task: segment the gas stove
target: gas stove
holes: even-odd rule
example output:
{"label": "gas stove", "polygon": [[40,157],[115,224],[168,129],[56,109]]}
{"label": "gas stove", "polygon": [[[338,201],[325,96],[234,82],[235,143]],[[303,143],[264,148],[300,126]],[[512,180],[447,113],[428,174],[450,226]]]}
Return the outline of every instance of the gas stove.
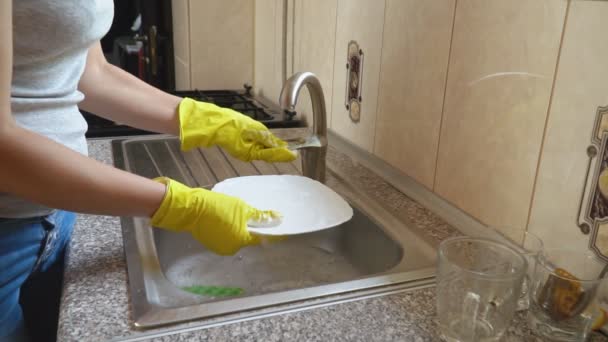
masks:
{"label": "gas stove", "polygon": [[[280,128],[299,127],[304,124],[290,112],[286,113],[279,108],[265,103],[251,94],[251,87],[246,87],[244,91],[234,90],[200,90],[176,91],[170,93],[182,97],[188,97],[200,101],[213,103],[221,107],[230,108],[263,123],[269,128]],[[116,123],[106,119],[98,117],[87,112],[81,111],[89,126],[86,136],[88,138],[111,137],[150,134],[155,134],[155,133]]]}

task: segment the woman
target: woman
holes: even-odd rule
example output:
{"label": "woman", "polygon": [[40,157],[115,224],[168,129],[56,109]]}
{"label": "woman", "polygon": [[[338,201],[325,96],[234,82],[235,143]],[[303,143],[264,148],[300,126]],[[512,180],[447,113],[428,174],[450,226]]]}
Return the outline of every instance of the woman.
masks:
{"label": "woman", "polygon": [[[201,189],[194,189],[167,178],[151,180],[104,165],[86,157],[85,124],[78,107],[106,118],[147,130],[178,135],[184,150],[197,147],[220,146],[241,160],[292,161],[296,156],[285,148],[286,144],[272,135],[264,125],[236,112],[209,104],[176,97],[154,88],[106,62],[99,41],[112,24],[113,0],[9,0],[0,2],[0,163],[0,340],[18,340],[28,334],[36,341],[54,338],[64,250],[69,240],[76,212],[104,215],[150,217],[153,226],[178,231],[189,231],[201,243],[218,254],[232,254],[244,246],[256,243],[258,239],[246,231],[246,220],[263,213],[238,199]],[[47,315],[36,315],[43,310]]]}

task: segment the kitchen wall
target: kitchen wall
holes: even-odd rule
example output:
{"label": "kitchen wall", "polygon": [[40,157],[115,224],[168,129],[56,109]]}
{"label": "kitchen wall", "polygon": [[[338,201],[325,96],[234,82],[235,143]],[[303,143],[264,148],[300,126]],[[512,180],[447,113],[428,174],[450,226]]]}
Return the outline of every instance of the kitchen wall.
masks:
{"label": "kitchen wall", "polygon": [[[334,55],[336,36],[336,23],[337,0],[256,0],[255,11],[255,56],[254,71],[255,75],[254,86],[255,94],[277,104],[282,86],[285,80],[294,73],[300,71],[309,71],[315,73],[320,80],[323,87],[328,113],[328,125],[331,126],[332,100],[333,102]],[[310,124],[312,119],[312,110],[309,93],[305,87],[299,96],[296,109],[302,119]]]}
{"label": "kitchen wall", "polygon": [[[300,71],[309,71],[315,73],[322,84],[328,112],[328,126],[331,127],[332,123],[333,89],[337,18],[338,0],[294,0],[288,2],[290,9],[291,36],[293,41],[292,45],[291,58],[288,62],[288,67],[290,74]],[[308,91],[304,90],[299,98],[296,109],[308,123],[312,123],[312,108]]]}
{"label": "kitchen wall", "polygon": [[190,15],[189,0],[172,0],[173,30],[175,73],[175,82],[177,90],[187,90],[191,89],[190,56]]}
{"label": "kitchen wall", "polygon": [[411,0],[387,0],[384,23],[378,104],[377,121],[374,134],[375,138],[374,153],[378,156],[428,188],[433,189],[442,113],[456,0],[425,1]]}
{"label": "kitchen wall", "polygon": [[176,89],[242,89],[244,83],[253,83],[254,43],[254,2],[249,0],[172,0],[174,34]]}
{"label": "kitchen wall", "polygon": [[[331,126],[335,132],[353,142],[360,147],[368,151],[373,152],[379,83],[385,8],[387,1],[383,0],[370,1],[366,0],[338,0],[337,5],[336,31],[333,81],[333,99],[331,109]],[[361,75],[360,80],[356,77],[348,81],[348,73],[354,70],[354,66],[347,70],[345,66],[348,60],[348,46],[351,41],[356,42],[363,55],[360,71]],[[352,117],[346,106],[346,96],[347,82],[360,82],[360,94],[361,100],[358,106],[358,121]]]}
{"label": "kitchen wall", "polygon": [[287,7],[284,0],[255,0],[254,38],[254,85],[255,94],[276,103],[278,99],[282,85],[285,79],[285,57],[286,45],[285,39],[287,35],[285,15],[287,11]]}
{"label": "kitchen wall", "polygon": [[[285,78],[298,71],[312,71],[318,75],[325,90],[330,129],[380,158],[483,224],[495,227],[515,239],[528,229],[544,238],[550,247],[568,243],[583,249],[596,234],[599,247],[608,251],[608,228],[596,222],[608,214],[608,205],[597,185],[597,179],[608,163],[602,138],[603,123],[597,114],[599,107],[608,105],[608,39],[601,18],[608,16],[608,2],[573,0],[433,0],[257,0],[253,2],[191,1],[175,0],[174,6],[187,20],[176,22],[176,67],[178,82],[186,87],[205,86],[205,81],[230,80],[223,84],[238,87],[249,77],[257,94],[276,102]],[[217,30],[218,25],[210,23],[218,17],[219,5],[236,19],[220,18],[241,28],[222,33],[225,39],[236,39],[234,46],[218,47],[216,51],[234,51],[244,61],[239,70],[217,68],[212,55],[196,52],[214,45],[204,32]],[[347,81],[347,45],[355,40],[363,51],[361,120],[353,121],[345,104]],[[297,110],[310,122],[310,105],[307,94],[302,93]],[[194,19],[193,13],[211,13],[206,24]],[[590,159],[586,150],[593,145],[598,155]],[[590,235],[583,235],[580,228],[586,220]],[[211,64],[192,62],[209,60]],[[244,34],[248,27],[253,36]]]}
{"label": "kitchen wall", "polygon": [[568,1],[556,0],[513,0],[509,1],[457,0],[455,16],[436,168],[434,190],[439,195],[487,225],[498,227],[520,227],[522,232],[526,226],[554,77]]}
{"label": "kitchen wall", "polygon": [[[606,32],[605,19],[608,15],[608,2],[592,1],[572,1],[569,8],[565,32],[562,45],[552,99],[543,140],[543,146],[533,200],[529,226],[530,231],[542,236],[548,246],[553,247],[567,245],[584,249],[589,243],[589,235],[583,235],[576,222],[583,222],[578,216],[582,193],[586,190],[596,190],[600,169],[606,169],[606,147],[601,144],[606,124],[595,125],[602,116],[598,116],[598,107],[608,106],[608,36]],[[592,231],[601,227],[597,222],[606,216],[603,194],[599,194],[590,205],[587,197],[583,203],[581,217],[589,210],[596,220],[591,220],[598,227],[592,227]],[[590,146],[597,146],[598,156],[593,158],[588,182],[585,183],[589,159],[587,151]],[[604,253],[608,254],[608,247],[606,243],[606,229],[604,225],[601,230],[598,241]],[[598,164],[598,159],[601,155],[604,161]]]}

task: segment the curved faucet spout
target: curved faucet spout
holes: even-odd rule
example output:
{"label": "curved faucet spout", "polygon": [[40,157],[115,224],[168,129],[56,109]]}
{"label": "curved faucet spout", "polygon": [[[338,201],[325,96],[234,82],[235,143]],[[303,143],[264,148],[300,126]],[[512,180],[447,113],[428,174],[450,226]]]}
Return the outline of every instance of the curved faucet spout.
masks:
{"label": "curved faucet spout", "polygon": [[320,82],[316,76],[310,72],[299,72],[290,77],[283,86],[279,100],[279,104],[283,110],[294,112],[299,94],[303,86],[307,86],[311,98],[313,113],[313,134],[321,142],[321,146],[305,148],[301,149],[302,159],[302,168],[304,176],[312,178],[321,182],[325,182],[325,161],[327,149],[327,118],[324,95]]}

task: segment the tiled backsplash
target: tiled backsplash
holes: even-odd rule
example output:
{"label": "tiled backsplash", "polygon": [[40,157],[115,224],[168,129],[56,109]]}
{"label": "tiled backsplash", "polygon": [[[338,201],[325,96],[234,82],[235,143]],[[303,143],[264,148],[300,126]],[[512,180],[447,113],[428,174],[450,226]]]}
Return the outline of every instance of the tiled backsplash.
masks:
{"label": "tiled backsplash", "polygon": [[176,82],[176,87],[182,90],[195,88],[203,90],[212,89],[241,89],[244,83],[253,81],[254,7],[254,2],[249,0],[172,0],[174,35],[174,47]]}
{"label": "tiled backsplash", "polygon": [[[592,1],[573,1],[570,5],[548,120],[540,163],[529,225],[530,230],[543,237],[548,246],[560,246],[567,245],[584,249],[589,243],[589,235],[583,235],[577,226],[577,216],[588,163],[587,148],[591,145],[598,107],[608,105],[608,36],[606,32],[605,19],[608,15],[608,3]],[[585,200],[583,210],[587,208],[588,202]],[[590,184],[596,182],[591,178]]]}
{"label": "tiled backsplash", "polygon": [[254,74],[253,87],[257,95],[277,102],[282,85],[285,77],[284,72],[285,31],[284,22],[285,2],[282,0],[256,0],[254,10],[258,18],[263,14],[265,20],[254,20]]}
{"label": "tiled backsplash", "polygon": [[[293,72],[302,71],[310,71],[316,74],[323,86],[328,114],[328,126],[331,126],[332,103],[333,99],[334,61],[336,41],[336,17],[338,0],[293,0],[293,14],[298,13],[293,19],[293,63],[289,71]],[[297,111],[309,116],[307,121],[312,122],[312,107],[307,90],[303,90],[298,102]]]}
{"label": "tiled backsplash", "polygon": [[175,68],[175,82],[177,90],[187,90],[191,89],[190,60],[190,21],[189,1],[183,0],[172,0],[173,35]]}
{"label": "tiled backsplash", "polygon": [[[582,234],[576,223],[588,162],[587,152],[598,106],[608,106],[608,38],[604,18],[608,17],[608,1],[524,0],[500,1],[476,0],[382,0],[340,0],[324,1],[286,0],[288,15],[286,45],[287,73],[308,70],[319,74],[325,89],[332,130],[378,156],[481,222],[496,227],[516,227],[522,233],[527,229],[540,235],[550,247],[567,245],[587,249],[590,236]],[[346,47],[351,40],[357,41],[364,53],[362,113],[360,123],[351,122],[344,104],[347,76]],[[268,14],[256,11],[256,20],[269,20]],[[309,112],[309,104],[302,100],[300,111]],[[256,78],[265,77],[256,63]],[[266,3],[280,0],[257,0]]]}
{"label": "tiled backsplash", "polygon": [[413,178],[429,189],[433,189],[436,159],[438,147],[445,87],[455,7],[456,0],[440,1],[415,1],[387,0],[385,16],[380,79],[378,94],[378,108],[375,137],[374,153]]}
{"label": "tiled backsplash", "polygon": [[[377,105],[378,87],[379,81],[384,17],[386,0],[369,1],[365,0],[338,0],[336,40],[334,65],[332,113],[331,126],[338,134],[348,139],[369,152],[373,150]],[[360,119],[357,123],[352,121],[345,106],[347,75],[349,71],[345,68],[348,53],[347,49],[350,41],[356,41],[363,52],[364,56],[361,68],[362,78],[362,100],[360,106]]]}
{"label": "tiled backsplash", "polygon": [[529,212],[535,177],[566,12],[567,2],[558,0],[513,0],[509,1],[457,0],[451,50],[434,189],[436,193],[486,224],[492,226],[525,227]]}

